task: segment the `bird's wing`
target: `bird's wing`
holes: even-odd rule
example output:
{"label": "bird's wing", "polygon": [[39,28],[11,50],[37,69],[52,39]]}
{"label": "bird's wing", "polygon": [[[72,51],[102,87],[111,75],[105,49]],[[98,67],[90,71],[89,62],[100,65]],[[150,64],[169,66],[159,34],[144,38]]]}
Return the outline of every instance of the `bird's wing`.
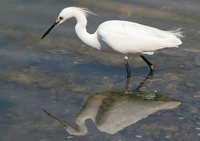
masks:
{"label": "bird's wing", "polygon": [[173,32],[160,30],[155,28],[135,23],[126,21],[109,21],[102,23],[99,27],[97,31],[98,36],[100,36],[102,40],[114,50],[124,53],[133,53],[140,52],[138,53],[148,52],[167,47],[176,47],[181,44],[180,40]]}

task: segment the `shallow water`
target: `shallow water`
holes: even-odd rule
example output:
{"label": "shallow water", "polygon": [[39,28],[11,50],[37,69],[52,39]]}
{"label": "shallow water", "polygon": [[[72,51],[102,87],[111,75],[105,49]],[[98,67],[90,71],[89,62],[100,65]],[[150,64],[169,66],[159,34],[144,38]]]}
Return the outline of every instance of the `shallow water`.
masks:
{"label": "shallow water", "polygon": [[[38,141],[89,140],[93,141],[112,140],[124,141],[135,140],[149,141],[160,140],[181,140],[185,141],[190,140],[196,141],[200,140],[200,81],[200,51],[199,47],[200,33],[200,5],[198,0],[166,0],[160,1],[136,0],[114,1],[98,0],[94,1],[90,0],[51,1],[43,0],[28,1],[20,0],[2,0],[0,3],[1,10],[0,15],[0,79],[0,141],[23,141],[27,140],[32,141]],[[130,55],[130,63],[133,75],[129,83],[129,89],[125,89],[125,69],[123,63],[123,55],[107,53],[98,51],[87,46],[80,41],[75,34],[74,29],[75,20],[71,20],[53,30],[44,40],[40,40],[41,36],[56,18],[61,9],[65,7],[74,5],[88,8],[99,15],[87,17],[89,21],[88,31],[93,33],[101,22],[111,19],[120,19],[133,21],[167,30],[174,28],[182,27],[185,35],[182,47],[175,49],[167,49],[159,51],[154,56],[147,56],[156,67],[156,71],[153,76],[146,80],[140,91],[133,91],[148,74],[148,68],[144,62],[136,55]],[[76,127],[75,121],[81,114],[85,116],[88,134],[81,136],[72,135],[65,131],[57,121],[50,117],[42,110],[43,108],[60,119],[64,119],[68,123]],[[102,129],[104,125],[114,126],[117,122],[121,123],[112,128],[117,131],[112,133]],[[94,117],[96,114],[98,120],[92,121],[87,117]],[[144,96],[142,98],[134,97],[139,94]],[[167,105],[169,101],[174,102],[175,106],[172,104]],[[157,93],[162,96],[155,99]],[[142,108],[139,112],[136,107]],[[94,101],[94,105],[90,106],[92,101]],[[136,120],[132,121],[134,117]]]}

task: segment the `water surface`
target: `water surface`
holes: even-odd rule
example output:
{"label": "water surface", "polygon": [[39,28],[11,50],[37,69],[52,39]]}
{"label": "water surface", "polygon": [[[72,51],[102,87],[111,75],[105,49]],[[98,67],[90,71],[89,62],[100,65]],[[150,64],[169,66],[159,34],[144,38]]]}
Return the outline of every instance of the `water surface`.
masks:
{"label": "water surface", "polygon": [[[181,140],[185,141],[190,140],[196,141],[200,140],[200,91],[199,87],[200,71],[200,52],[199,48],[200,26],[200,22],[199,11],[200,5],[198,0],[177,0],[179,1],[167,0],[160,1],[136,0],[114,1],[98,0],[94,1],[90,0],[71,0],[67,1],[43,0],[30,1],[20,0],[2,0],[0,3],[1,10],[0,15],[0,79],[0,140],[5,141],[23,141],[27,140],[32,141],[38,141],[91,140],[110,140],[117,141],[142,140],[146,141],[161,140]],[[56,28],[42,42],[40,39],[43,34],[56,18],[61,9],[68,6],[77,6],[86,7],[98,15],[88,17],[88,30],[92,34],[101,22],[111,19],[120,19],[133,21],[167,30],[182,27],[184,32],[183,44],[180,48],[160,50],[154,56],[147,56],[156,67],[156,71],[139,90],[144,94],[147,94],[148,99],[154,100],[155,95],[151,93],[159,94],[163,97],[162,101],[170,100],[180,103],[172,108],[159,109],[149,113],[148,116],[141,118],[136,122],[131,123],[112,134],[98,129],[98,126],[90,119],[86,120],[86,124],[89,134],[82,136],[73,135],[66,132],[58,122],[47,115],[42,109],[44,108],[57,117],[76,127],[75,121],[78,114],[83,110],[89,99],[100,101],[104,97],[100,110],[107,112],[100,112],[98,117],[99,121],[107,121],[105,117],[109,117],[109,112],[115,107],[119,108],[118,113],[125,111],[120,104],[125,105],[131,109],[131,105],[145,105],[142,100],[132,96],[128,96],[125,87],[126,80],[124,78],[126,72],[123,63],[123,55],[101,52],[91,48],[81,42],[77,37],[74,31],[75,20],[71,20]],[[133,75],[129,83],[129,91],[133,91],[148,74],[148,68],[144,62],[136,55],[130,55],[130,63]],[[125,117],[120,117],[119,121]]]}

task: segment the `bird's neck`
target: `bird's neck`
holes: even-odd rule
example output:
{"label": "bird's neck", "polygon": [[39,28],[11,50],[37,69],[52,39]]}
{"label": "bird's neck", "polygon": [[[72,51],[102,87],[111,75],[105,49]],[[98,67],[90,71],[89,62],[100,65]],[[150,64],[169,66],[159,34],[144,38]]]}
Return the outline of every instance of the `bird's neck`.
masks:
{"label": "bird's neck", "polygon": [[86,28],[87,26],[87,20],[85,14],[81,13],[77,13],[79,14],[75,15],[76,21],[77,19],[77,25],[76,23],[75,29],[76,33],[81,40],[86,44],[97,49],[100,49],[100,44],[98,40],[97,34],[95,33],[92,34],[88,33]]}
{"label": "bird's neck", "polygon": [[74,127],[69,124],[65,122],[63,125],[63,126],[67,132],[71,134],[72,135],[78,135],[78,136],[82,135],[86,135],[88,132],[87,128],[85,124],[85,120],[81,120],[83,119],[79,120],[80,119],[77,120],[76,121],[76,126],[78,127]]}

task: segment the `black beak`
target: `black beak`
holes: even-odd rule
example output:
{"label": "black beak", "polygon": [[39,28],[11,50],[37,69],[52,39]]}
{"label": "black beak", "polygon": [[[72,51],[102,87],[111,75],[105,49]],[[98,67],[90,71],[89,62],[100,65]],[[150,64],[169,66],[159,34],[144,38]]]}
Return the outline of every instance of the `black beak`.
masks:
{"label": "black beak", "polygon": [[59,25],[59,21],[56,21],[46,32],[42,37],[41,39],[42,39],[55,27],[58,23]]}

